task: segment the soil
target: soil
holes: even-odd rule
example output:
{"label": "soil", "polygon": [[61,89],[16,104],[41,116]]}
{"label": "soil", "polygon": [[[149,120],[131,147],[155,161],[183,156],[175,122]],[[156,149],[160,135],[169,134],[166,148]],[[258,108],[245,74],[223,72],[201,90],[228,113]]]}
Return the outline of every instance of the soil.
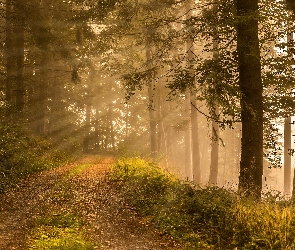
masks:
{"label": "soil", "polygon": [[[133,208],[128,205],[117,184],[108,179],[108,173],[113,160],[112,158],[99,156],[88,156],[74,164],[70,164],[56,169],[42,172],[38,174],[32,175],[24,180],[15,188],[8,191],[0,196],[0,250],[21,249],[28,249],[26,242],[30,230],[36,217],[50,213],[71,212],[79,215],[85,222],[87,233],[87,237],[93,242],[100,246],[96,249],[111,250],[133,250],[138,249],[143,250],[180,249],[174,241],[155,229],[152,225],[147,224],[136,212]],[[73,176],[69,175],[70,171],[77,166],[85,163],[90,165],[82,171],[83,172]]]}

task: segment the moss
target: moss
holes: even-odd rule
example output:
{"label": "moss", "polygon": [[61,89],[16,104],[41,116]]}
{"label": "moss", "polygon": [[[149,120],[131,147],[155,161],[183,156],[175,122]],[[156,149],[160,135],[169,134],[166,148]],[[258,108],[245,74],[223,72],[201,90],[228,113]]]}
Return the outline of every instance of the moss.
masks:
{"label": "moss", "polygon": [[91,250],[96,248],[89,240],[85,240],[83,223],[75,215],[68,213],[63,214],[53,214],[42,217],[37,218],[34,223],[34,227],[32,228],[29,236],[27,242],[28,249],[36,249],[45,250],[49,249],[64,250]]}

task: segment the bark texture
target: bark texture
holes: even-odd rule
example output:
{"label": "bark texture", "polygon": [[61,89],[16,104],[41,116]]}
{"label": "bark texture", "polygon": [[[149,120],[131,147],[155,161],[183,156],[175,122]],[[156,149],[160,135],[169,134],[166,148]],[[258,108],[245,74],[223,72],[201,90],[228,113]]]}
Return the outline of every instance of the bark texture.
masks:
{"label": "bark texture", "polygon": [[285,195],[289,196],[291,193],[291,155],[289,150],[291,149],[291,117],[289,117],[285,119],[284,128],[284,195]]}
{"label": "bark texture", "polygon": [[6,55],[6,85],[5,83],[6,91],[6,100],[8,104],[13,105],[12,100],[12,91],[14,83],[15,74],[14,69],[15,69],[14,48],[14,36],[12,20],[13,16],[12,14],[13,6],[13,1],[11,0],[7,0],[6,3],[6,39],[5,43]]}
{"label": "bark texture", "polygon": [[242,130],[241,153],[239,184],[239,189],[240,193],[246,196],[250,196],[260,198],[262,187],[263,161],[263,99],[262,95],[263,89],[261,77],[261,71],[260,54],[258,34],[258,0],[237,0],[236,4],[237,10],[237,17],[238,21],[237,28],[237,46],[239,65],[239,80],[241,95],[241,110]]}

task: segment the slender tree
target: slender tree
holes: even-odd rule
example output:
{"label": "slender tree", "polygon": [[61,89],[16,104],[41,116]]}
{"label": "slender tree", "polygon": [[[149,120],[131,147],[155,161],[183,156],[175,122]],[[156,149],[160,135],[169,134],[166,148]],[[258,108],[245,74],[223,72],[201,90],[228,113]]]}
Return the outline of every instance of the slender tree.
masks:
{"label": "slender tree", "polygon": [[148,83],[147,82],[148,88],[149,109],[150,127],[150,140],[151,152],[151,156],[154,160],[156,158],[158,153],[157,150],[157,122],[156,117],[155,96],[155,88],[154,77],[152,73],[152,46],[151,42],[153,37],[154,32],[152,27],[146,27],[146,59],[148,67],[149,72]]}
{"label": "slender tree", "polygon": [[[286,117],[284,123],[284,195],[288,195],[287,196],[291,195],[291,144],[291,117]],[[292,60],[293,54],[292,50],[291,45],[293,42],[293,32],[289,30],[288,29],[287,40],[287,49],[291,62]]]}
{"label": "slender tree", "polygon": [[[211,158],[210,169],[209,180],[209,184],[213,185],[217,185],[218,177],[218,171],[219,147],[219,125],[214,119],[212,122],[212,132],[211,153]],[[218,58],[218,40],[219,40],[217,28],[213,31],[213,38],[212,36],[213,44],[213,60],[217,60]],[[218,14],[218,0],[215,0],[212,8],[214,13]],[[212,115],[219,118],[219,108],[215,106],[215,114]],[[217,78],[214,74],[213,79],[214,77],[216,82]]]}
{"label": "slender tree", "polygon": [[6,85],[5,83],[6,90],[5,92],[6,96],[6,100],[8,104],[12,105],[13,104],[12,99],[12,91],[14,83],[15,73],[14,47],[14,34],[13,29],[14,31],[13,22],[13,16],[12,12],[13,8],[13,0],[7,0],[6,3],[6,19],[5,17],[6,25],[6,39],[5,43],[6,53]]}
{"label": "slender tree", "polygon": [[24,75],[24,67],[25,39],[25,30],[24,23],[25,19],[23,11],[23,1],[15,1],[15,9],[16,15],[15,20],[15,35],[16,51],[15,49],[16,57],[16,67],[17,71],[16,76],[16,101],[15,105],[20,114],[24,113],[23,112],[24,107],[25,103],[25,98]]}
{"label": "slender tree", "polygon": [[[198,178],[198,173],[193,173],[193,163],[194,159],[192,157],[194,153],[193,150],[193,145],[192,144],[194,139],[192,134],[193,130],[192,125],[192,114],[193,110],[191,108],[191,98],[194,99],[191,95],[191,90],[189,87],[186,91],[185,96],[185,116],[188,122],[187,122],[184,139],[185,141],[185,175],[186,179],[191,180],[195,178]],[[192,54],[193,47],[193,43],[192,39],[189,35],[186,41],[187,63],[186,68],[190,69],[190,73],[193,74],[193,69],[192,71],[193,64],[192,62],[193,58],[193,52]],[[186,16],[186,20],[189,20],[192,16],[193,3],[191,0],[187,0],[186,5],[186,10],[187,14]]]}
{"label": "slender tree", "polygon": [[[291,119],[290,117],[285,120],[284,141],[284,193],[286,194],[290,194],[291,172],[291,154],[288,153],[286,149],[290,149],[291,151],[291,141],[289,137],[291,133]],[[295,16],[295,2],[291,0],[286,0],[287,7],[293,12],[293,16]],[[292,199],[294,202],[295,198],[295,169],[294,171],[293,184]],[[293,34],[294,33],[289,31],[288,38],[288,45],[291,41],[292,40],[293,41],[291,34]],[[292,49],[288,46],[288,47],[289,57],[291,56],[291,60],[292,59],[293,56]]]}
{"label": "slender tree", "polygon": [[[216,121],[212,121],[212,128],[211,155],[210,171],[209,178],[209,184],[212,185],[217,185],[219,168],[219,125]],[[219,110],[220,109],[216,108],[216,115],[218,118],[218,114]]]}

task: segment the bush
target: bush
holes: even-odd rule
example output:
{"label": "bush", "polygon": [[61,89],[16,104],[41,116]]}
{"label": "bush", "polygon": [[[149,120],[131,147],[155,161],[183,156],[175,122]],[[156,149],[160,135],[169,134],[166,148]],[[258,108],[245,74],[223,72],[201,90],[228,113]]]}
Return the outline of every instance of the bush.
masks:
{"label": "bush", "polygon": [[119,182],[129,205],[136,208],[139,213],[165,233],[182,243],[185,249],[241,249],[245,250],[264,249],[295,249],[295,224],[293,207],[289,203],[279,204],[274,201],[266,202],[255,202],[251,200],[242,200],[234,193],[227,190],[215,187],[209,187],[201,188],[182,181],[164,171],[154,164],[139,158],[123,158],[114,165],[111,174],[111,180]]}
{"label": "bush", "polygon": [[6,189],[14,185],[22,178],[33,173],[52,168],[65,162],[67,158],[67,156],[61,152],[52,150],[50,143],[45,140],[31,136],[25,129],[18,125],[12,124],[5,125],[1,125],[0,134],[0,193]]}

